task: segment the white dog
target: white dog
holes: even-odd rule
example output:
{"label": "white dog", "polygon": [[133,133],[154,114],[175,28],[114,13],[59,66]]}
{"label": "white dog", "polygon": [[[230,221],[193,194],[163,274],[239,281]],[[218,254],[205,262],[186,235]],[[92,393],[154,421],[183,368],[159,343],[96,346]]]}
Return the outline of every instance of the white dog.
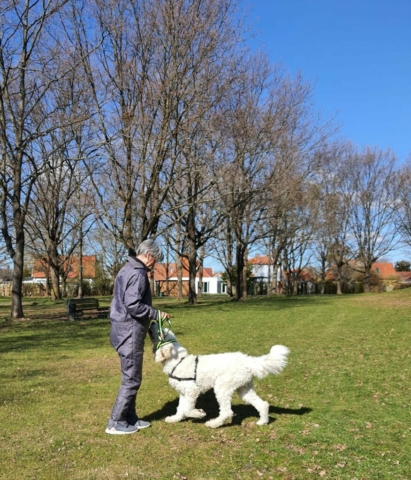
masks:
{"label": "white dog", "polygon": [[219,416],[206,422],[207,427],[216,428],[231,420],[233,414],[230,401],[235,390],[243,401],[254,406],[260,415],[257,425],[269,424],[269,404],[261,399],[253,389],[253,376],[261,379],[270,374],[279,374],[286,366],[289,349],[281,345],[276,345],[272,347],[269,354],[258,357],[252,357],[239,352],[235,352],[195,356],[188,354],[187,350],[178,343],[174,334],[169,330],[165,340],[172,342],[158,348],[155,354],[155,361],[163,364],[163,372],[169,376],[169,383],[179,394],[179,404],[175,415],[166,417],[165,421],[171,423],[178,422],[186,418],[203,418],[206,414],[203,410],[195,408],[196,401],[200,394],[213,388],[219,405]]}

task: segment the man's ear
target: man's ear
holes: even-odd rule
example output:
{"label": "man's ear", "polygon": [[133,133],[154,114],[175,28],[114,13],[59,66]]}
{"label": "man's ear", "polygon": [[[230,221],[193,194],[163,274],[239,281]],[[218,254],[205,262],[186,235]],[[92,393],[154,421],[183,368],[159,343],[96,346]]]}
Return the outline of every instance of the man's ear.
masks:
{"label": "man's ear", "polygon": [[155,362],[160,363],[170,358],[172,353],[173,348],[173,344],[167,344],[156,351],[155,358]]}

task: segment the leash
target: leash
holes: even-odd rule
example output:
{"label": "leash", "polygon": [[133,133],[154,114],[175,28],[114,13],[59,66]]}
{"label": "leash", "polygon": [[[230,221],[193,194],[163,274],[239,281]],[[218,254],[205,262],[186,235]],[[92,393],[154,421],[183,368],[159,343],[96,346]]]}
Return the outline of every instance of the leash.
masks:
{"label": "leash", "polygon": [[[156,346],[156,351],[165,345],[172,343],[174,343],[178,340],[175,339],[165,340],[166,337],[168,332],[171,328],[171,323],[170,319],[166,317],[162,318],[162,312],[158,310],[158,321],[157,319],[158,327],[158,340],[159,340]],[[163,331],[164,325],[166,322],[168,325],[166,334],[164,334],[164,329]]]}
{"label": "leash", "polygon": [[173,375],[176,369],[184,359],[189,358],[187,357],[183,357],[175,366],[172,371],[169,375],[169,377],[178,381],[192,381],[196,382],[197,372],[197,368],[199,357],[197,356],[196,355],[195,360],[194,377],[190,378],[181,378]]}

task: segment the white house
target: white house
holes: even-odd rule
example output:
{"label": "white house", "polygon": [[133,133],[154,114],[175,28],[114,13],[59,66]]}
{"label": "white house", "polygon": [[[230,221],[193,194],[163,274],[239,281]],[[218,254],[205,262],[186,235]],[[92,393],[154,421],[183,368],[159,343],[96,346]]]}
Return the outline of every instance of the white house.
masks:
{"label": "white house", "polygon": [[[154,270],[154,278],[157,294],[168,294],[171,296],[177,296],[178,280],[177,265],[174,263],[168,265],[168,271],[166,271],[166,264],[156,264]],[[202,288],[202,292],[205,294],[222,294],[226,293],[226,283],[223,281],[220,273],[214,273],[211,267],[203,267]],[[182,277],[182,287],[184,296],[188,295],[189,285],[189,274],[186,261],[183,262]],[[195,280],[196,290],[197,294],[199,290],[199,276],[198,272]]]}

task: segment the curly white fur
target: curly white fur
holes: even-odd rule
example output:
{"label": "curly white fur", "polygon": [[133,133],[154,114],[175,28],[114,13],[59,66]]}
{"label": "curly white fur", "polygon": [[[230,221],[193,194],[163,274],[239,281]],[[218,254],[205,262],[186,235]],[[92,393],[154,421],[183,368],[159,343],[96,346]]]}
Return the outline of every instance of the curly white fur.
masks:
{"label": "curly white fur", "polygon": [[[269,404],[258,396],[253,387],[253,377],[261,379],[270,374],[278,374],[283,370],[287,363],[288,348],[282,345],[276,345],[272,347],[269,354],[258,357],[252,357],[240,352],[233,352],[198,356],[198,363],[196,368],[196,356],[188,354],[187,350],[176,341],[163,346],[157,350],[155,356],[155,361],[163,364],[163,372],[169,376],[173,375],[181,380],[169,377],[169,383],[179,394],[179,403],[176,414],[165,419],[169,423],[179,422],[185,418],[202,418],[207,414],[202,410],[195,408],[196,400],[200,394],[213,388],[220,408],[218,417],[205,423],[208,427],[215,428],[231,421],[233,413],[231,409],[231,400],[233,393],[237,392],[243,401],[254,406],[260,415],[257,425],[269,424]],[[176,340],[175,336],[170,330],[165,340]],[[187,380],[196,376],[196,380]]]}

